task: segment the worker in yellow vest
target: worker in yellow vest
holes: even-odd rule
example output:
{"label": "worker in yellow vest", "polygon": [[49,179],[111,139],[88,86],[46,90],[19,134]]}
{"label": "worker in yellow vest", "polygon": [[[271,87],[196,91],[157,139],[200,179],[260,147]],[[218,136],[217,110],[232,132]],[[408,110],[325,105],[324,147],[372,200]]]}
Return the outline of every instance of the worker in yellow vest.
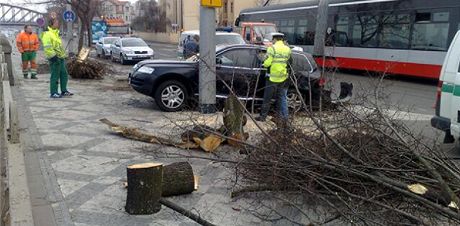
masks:
{"label": "worker in yellow vest", "polygon": [[291,60],[291,48],[284,43],[284,36],[281,32],[273,35],[273,42],[274,44],[267,49],[267,57],[262,65],[269,70],[266,72],[270,74],[267,79],[264,91],[264,98],[260,116],[255,118],[258,121],[265,121],[270,109],[271,101],[275,92],[278,106],[278,117],[286,120],[288,117],[288,105],[287,101],[288,81],[289,74],[288,65]]}
{"label": "worker in yellow vest", "polygon": [[[63,46],[61,38],[59,34],[59,20],[56,18],[51,18],[49,22],[48,30],[42,34],[42,41],[45,55],[49,62],[51,71],[50,86],[50,98],[59,98],[68,96],[72,96],[74,94],[67,90],[68,75],[65,62],[67,55]],[[58,85],[60,83],[61,93],[58,92]]]}

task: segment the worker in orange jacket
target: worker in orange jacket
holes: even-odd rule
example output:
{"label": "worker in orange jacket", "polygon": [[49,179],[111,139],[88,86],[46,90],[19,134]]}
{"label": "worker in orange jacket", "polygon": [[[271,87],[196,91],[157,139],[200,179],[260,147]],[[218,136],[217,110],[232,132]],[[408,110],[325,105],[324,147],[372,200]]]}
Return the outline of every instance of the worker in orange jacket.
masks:
{"label": "worker in orange jacket", "polygon": [[[22,66],[24,78],[28,78],[28,75],[30,71],[31,79],[37,79],[36,75],[37,75],[36,53],[39,48],[39,42],[38,37],[34,32],[33,34],[32,26],[26,25],[23,32],[22,32],[17,36],[16,43],[18,49],[21,54],[22,60]],[[30,63],[30,70],[29,67],[29,61]]]}

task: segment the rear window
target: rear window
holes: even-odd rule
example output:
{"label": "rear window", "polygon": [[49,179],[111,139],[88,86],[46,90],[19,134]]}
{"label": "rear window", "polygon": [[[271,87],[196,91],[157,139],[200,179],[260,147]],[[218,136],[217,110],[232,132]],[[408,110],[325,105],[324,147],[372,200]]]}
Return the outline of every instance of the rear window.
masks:
{"label": "rear window", "polygon": [[314,68],[311,68],[314,67],[314,63],[313,62],[313,66],[310,59],[308,59],[308,57],[302,54],[294,53],[292,55],[292,61],[293,59],[292,66],[295,72],[296,71],[301,72],[299,71],[306,72],[312,72]]}
{"label": "rear window", "polygon": [[117,40],[119,39],[115,37],[111,38],[104,38],[104,44],[112,44]]}
{"label": "rear window", "polygon": [[241,36],[237,35],[216,35],[216,45],[221,45],[223,44],[228,45],[245,44],[245,42],[242,38]]}

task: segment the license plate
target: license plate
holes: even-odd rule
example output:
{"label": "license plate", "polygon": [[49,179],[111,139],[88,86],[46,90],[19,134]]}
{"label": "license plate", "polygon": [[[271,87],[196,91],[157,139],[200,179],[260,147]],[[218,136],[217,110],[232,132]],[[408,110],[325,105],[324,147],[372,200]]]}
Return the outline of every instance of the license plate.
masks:
{"label": "license plate", "polygon": [[129,57],[126,59],[131,60],[132,60],[132,57]]}

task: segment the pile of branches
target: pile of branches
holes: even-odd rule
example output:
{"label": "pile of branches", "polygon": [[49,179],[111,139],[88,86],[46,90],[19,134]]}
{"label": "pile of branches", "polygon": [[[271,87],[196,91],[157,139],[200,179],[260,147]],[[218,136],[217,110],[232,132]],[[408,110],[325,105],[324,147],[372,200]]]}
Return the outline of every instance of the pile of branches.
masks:
{"label": "pile of branches", "polygon": [[[460,169],[433,146],[427,145],[425,139],[415,134],[403,123],[382,110],[377,105],[372,108],[356,110],[349,107],[341,107],[340,111],[326,117],[321,117],[316,113],[308,112],[309,118],[315,127],[307,131],[304,126],[287,125],[267,132],[261,141],[253,146],[246,146],[247,157],[238,165],[237,170],[240,185],[245,187],[235,192],[234,196],[245,192],[268,191],[275,195],[294,193],[309,198],[315,198],[318,202],[311,208],[326,207],[329,216],[322,216],[321,219],[332,219],[353,224],[374,225],[438,225],[440,221],[460,223],[459,201],[460,189]],[[305,206],[296,206],[304,210]],[[307,222],[295,222],[304,225]]]}
{"label": "pile of branches", "polygon": [[72,78],[79,79],[103,79],[104,75],[107,73],[107,69],[105,64],[98,62],[99,61],[89,59],[81,60],[76,57],[74,57],[67,61],[67,67],[69,74]]}

